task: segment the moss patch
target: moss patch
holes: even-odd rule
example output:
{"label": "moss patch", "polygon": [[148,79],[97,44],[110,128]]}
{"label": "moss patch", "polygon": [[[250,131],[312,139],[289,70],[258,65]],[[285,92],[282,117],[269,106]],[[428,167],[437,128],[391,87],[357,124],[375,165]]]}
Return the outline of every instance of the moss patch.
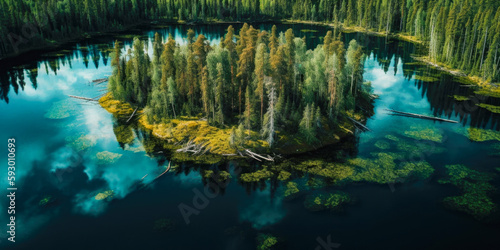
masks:
{"label": "moss patch", "polygon": [[372,182],[381,184],[390,183],[402,182],[407,178],[414,177],[418,179],[426,179],[435,171],[428,163],[423,161],[417,162],[404,162],[398,166],[395,162],[395,156],[385,153],[379,153],[377,158],[373,159],[357,158],[349,160],[348,163],[354,166],[356,170],[355,174],[351,175],[350,178],[352,181],[361,182],[361,181]]}
{"label": "moss patch", "polygon": [[300,191],[298,187],[298,184],[295,182],[290,181],[290,182],[287,183],[285,192],[284,193],[284,197],[286,197],[288,198],[296,194]]}
{"label": "moss patch", "polygon": [[307,209],[311,211],[332,210],[340,210],[342,205],[350,202],[351,200],[350,196],[346,192],[337,191],[337,192],[326,194],[312,195],[308,195],[304,201],[304,205]]}
{"label": "moss patch", "polygon": [[273,245],[274,246],[278,243],[278,239],[275,237],[269,234],[258,234],[257,239],[256,237],[257,245],[257,250],[268,250],[273,249]]}
{"label": "moss patch", "polygon": [[106,199],[107,200],[111,199],[114,195],[114,191],[112,190],[108,190],[97,194],[94,198],[97,200],[102,200]]}
{"label": "moss patch", "polygon": [[495,140],[500,141],[500,131],[488,130],[487,129],[473,128],[472,127],[468,129],[469,139],[473,141],[478,141],[478,142]]}
{"label": "moss patch", "polygon": [[66,142],[67,140],[69,142],[69,146],[76,150],[77,151],[83,151],[87,149],[96,145],[97,138],[95,136],[87,135],[82,135],[76,138],[72,136],[66,138]]}
{"label": "moss patch", "polygon": [[436,129],[432,128],[422,128],[422,126],[411,126],[409,131],[405,131],[404,134],[405,136],[418,140],[428,140],[436,142],[441,142],[442,140],[442,136],[440,132]]}
{"label": "moss patch", "polygon": [[453,98],[457,101],[465,101],[469,100],[469,97],[457,95],[454,95]]}
{"label": "moss patch", "polygon": [[446,206],[452,209],[467,213],[478,219],[483,219],[494,213],[497,209],[497,205],[493,203],[492,199],[489,195],[497,189],[489,183],[492,179],[491,175],[470,169],[463,165],[447,165],[447,178],[439,180],[439,183],[444,184],[451,184],[459,188],[462,192],[462,194],[458,196],[446,197],[443,201]]}
{"label": "moss patch", "polygon": [[101,151],[103,152],[98,152],[95,157],[96,158],[98,163],[101,164],[112,164],[119,160],[122,156],[122,154],[114,153],[107,151]]}
{"label": "moss patch", "polygon": [[264,165],[263,169],[257,170],[256,172],[248,173],[244,173],[240,175],[240,181],[245,182],[256,182],[270,179],[273,175],[274,174],[270,171],[266,169],[268,168],[265,166]]}

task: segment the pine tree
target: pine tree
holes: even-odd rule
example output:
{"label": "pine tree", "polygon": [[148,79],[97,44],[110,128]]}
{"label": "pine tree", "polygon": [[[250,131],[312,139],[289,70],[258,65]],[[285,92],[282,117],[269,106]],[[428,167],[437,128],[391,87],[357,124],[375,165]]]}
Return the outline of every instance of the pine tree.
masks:
{"label": "pine tree", "polygon": [[266,77],[266,85],[268,92],[268,108],[266,113],[264,116],[264,120],[261,133],[263,137],[267,137],[266,140],[271,147],[274,143],[275,132],[276,128],[276,112],[275,108],[276,102],[276,85],[270,77]]}

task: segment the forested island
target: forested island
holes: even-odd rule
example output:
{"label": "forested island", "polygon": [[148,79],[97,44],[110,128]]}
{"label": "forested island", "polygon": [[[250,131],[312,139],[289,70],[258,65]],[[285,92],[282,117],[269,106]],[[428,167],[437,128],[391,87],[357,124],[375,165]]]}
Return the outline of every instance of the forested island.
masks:
{"label": "forested island", "polygon": [[123,54],[119,42],[115,42],[112,62],[113,73],[109,80],[109,94],[100,99],[100,104],[115,115],[132,114],[139,109],[143,111],[139,122],[145,127],[152,130],[155,136],[167,141],[171,146],[187,143],[186,153],[200,151],[227,155],[248,149],[265,153],[278,152],[285,154],[299,153],[336,142],[346,135],[353,132],[356,120],[364,121],[372,112],[370,84],[362,82],[364,56],[361,46],[353,39],[347,47],[339,39],[339,35],[329,30],[323,42],[313,50],[307,50],[304,39],[295,37],[291,29],[278,34],[274,25],[271,31],[258,30],[244,23],[236,40],[233,27],[229,25],[226,35],[218,45],[211,45],[202,33],[196,37],[193,30],[188,31],[187,44],[179,45],[170,36],[164,44],[159,35],[155,34],[152,59],[145,52],[144,42],[135,37],[132,49]]}
{"label": "forested island", "polygon": [[396,34],[406,39],[423,43],[428,46],[428,53],[424,60],[477,77],[476,82],[499,82],[500,55],[498,49],[500,41],[500,1],[472,0],[459,1],[443,0],[322,0],[257,0],[253,1],[237,0],[148,0],[141,1],[115,0],[59,0],[29,1],[1,0],[0,4],[2,11],[0,15],[0,58],[31,49],[54,45],[71,39],[107,31],[123,30],[132,25],[154,21],[196,22],[278,20],[287,19],[311,22],[331,23],[342,29],[352,28],[357,31],[379,32],[387,35]]}

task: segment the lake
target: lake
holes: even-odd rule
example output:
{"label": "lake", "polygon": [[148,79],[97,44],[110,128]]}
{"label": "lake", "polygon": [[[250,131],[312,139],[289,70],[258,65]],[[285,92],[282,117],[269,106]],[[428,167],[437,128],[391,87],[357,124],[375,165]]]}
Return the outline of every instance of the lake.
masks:
{"label": "lake", "polygon": [[[364,79],[371,82],[374,93],[380,97],[374,101],[374,114],[365,125],[373,131],[356,133],[342,142],[298,157],[335,161],[338,155],[352,157],[373,158],[375,153],[400,151],[401,140],[410,145],[417,145],[407,132],[426,130],[440,139],[420,142],[421,147],[405,161],[427,161],[436,171],[426,180],[403,180],[393,184],[358,183],[305,189],[294,199],[283,198],[283,183],[275,180],[257,183],[241,183],[236,176],[239,172],[258,168],[257,164],[232,161],[207,166],[177,162],[176,168],[155,180],[169,162],[160,152],[146,153],[154,140],[149,132],[135,125],[123,124],[96,103],[73,99],[67,95],[95,98],[105,93],[106,84],[93,84],[92,80],[112,75],[110,54],[115,40],[123,42],[126,49],[130,48],[134,35],[148,41],[150,55],[155,31],[165,39],[171,34],[179,44],[184,44],[188,28],[193,28],[197,34],[204,34],[214,46],[226,32],[227,24],[211,25],[170,25],[146,27],[69,44],[60,50],[39,54],[26,55],[0,67],[0,108],[2,119],[0,126],[2,146],[13,136],[16,140],[16,243],[7,242],[7,226],[0,231],[0,246],[12,249],[40,249],[47,246],[56,249],[90,249],[95,248],[126,249],[255,249],[257,234],[269,234],[278,237],[282,249],[325,249],[322,243],[333,242],[338,249],[429,249],[496,248],[500,242],[500,230],[498,216],[492,221],[475,220],[472,216],[448,209],[441,203],[445,197],[459,195],[461,191],[455,186],[437,182],[446,175],[445,165],[461,164],[481,172],[499,174],[499,141],[472,141],[467,134],[469,127],[500,131],[500,115],[474,105],[480,103],[500,106],[500,99],[476,95],[473,88],[463,86],[460,79],[415,62],[411,56],[426,50],[410,43],[357,33],[342,34],[342,40],[347,44],[354,38],[363,46],[366,55]],[[339,211],[312,212],[303,207],[307,194],[341,189],[356,200]],[[279,33],[291,27],[296,37],[306,37],[308,49],[314,49],[329,28],[302,24],[278,24]],[[233,175],[230,182],[221,186],[215,194],[209,189],[215,183],[203,177],[203,169],[228,169]],[[0,221],[8,223],[7,164],[0,172],[2,201],[0,205]],[[456,120],[460,123],[446,123],[389,114],[386,108]],[[178,207],[191,207],[188,224]],[[305,185],[311,176],[291,177],[300,185]],[[7,162],[7,150],[1,149],[0,162]],[[253,24],[257,28],[269,30],[273,24]],[[490,195],[497,204],[500,199],[498,192]],[[497,176],[491,182],[497,189],[500,183]],[[136,185],[141,179],[150,184],[143,186]],[[466,101],[457,100],[454,96],[469,97]],[[234,24],[237,34],[241,24]]]}

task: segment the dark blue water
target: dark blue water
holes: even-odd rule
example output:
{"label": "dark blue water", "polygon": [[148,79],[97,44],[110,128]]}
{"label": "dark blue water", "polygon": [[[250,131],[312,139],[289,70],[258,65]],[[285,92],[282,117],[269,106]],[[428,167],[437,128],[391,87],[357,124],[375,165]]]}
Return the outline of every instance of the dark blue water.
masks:
{"label": "dark blue water", "polygon": [[[343,34],[343,41],[357,39],[364,47],[367,54],[364,76],[379,97],[375,102],[375,113],[366,124],[373,132],[359,133],[345,143],[325,150],[333,155],[339,150],[347,150],[355,156],[370,158],[372,153],[382,151],[374,145],[379,141],[388,141],[387,135],[403,136],[404,131],[429,128],[443,137],[442,142],[428,142],[429,150],[415,156],[430,163],[435,170],[431,179],[392,185],[356,183],[338,187],[327,187],[326,190],[340,189],[352,195],[356,201],[341,212],[310,212],[304,206],[304,198],[311,190],[292,200],[283,199],[281,183],[244,184],[237,181],[238,163],[234,162],[210,166],[176,163],[178,167],[153,182],[153,178],[162,172],[169,160],[146,153],[143,145],[148,134],[135,127],[128,127],[133,139],[130,145],[121,145],[116,136],[121,124],[97,104],[73,99],[67,95],[96,97],[104,93],[105,85],[95,85],[88,83],[93,79],[106,77],[111,74],[109,52],[114,40],[124,41],[127,49],[134,34],[151,42],[155,32],[160,32],[165,39],[170,34],[181,44],[189,28],[204,34],[214,45],[225,32],[226,25],[207,26],[174,26],[136,30],[127,33],[91,39],[70,45],[64,50],[18,59],[10,65],[3,65],[0,72],[2,87],[0,106],[1,120],[0,124],[2,152],[0,162],[7,162],[6,143],[11,136],[17,140],[16,185],[16,243],[7,242],[6,226],[0,230],[0,246],[11,249],[220,249],[255,249],[258,233],[268,233],[278,237],[282,249],[314,249],[329,238],[343,249],[388,249],[493,248],[500,243],[498,222],[485,223],[465,214],[444,209],[441,202],[444,197],[461,193],[456,187],[436,183],[444,174],[444,165],[461,164],[483,172],[495,172],[500,157],[492,154],[496,141],[476,142],[470,140],[466,131],[470,126],[498,130],[499,116],[472,105],[455,101],[453,95],[470,96],[487,103],[499,105],[499,100],[475,95],[471,89],[462,87],[450,76],[422,66],[411,64],[411,55],[422,50],[411,44],[357,34]],[[205,168],[226,169],[233,173],[230,183],[212,198],[207,198],[187,224],[179,209],[181,203],[194,208],[193,199],[199,197],[198,192],[212,194],[201,172]],[[296,36],[306,36],[309,49],[313,49],[327,31],[325,27],[279,24],[279,32],[293,27]],[[384,109],[394,109],[458,120],[458,125],[391,115]],[[7,165],[0,173],[1,186],[0,219],[7,224]],[[437,81],[425,82],[415,79],[416,74],[436,75]],[[97,200],[95,195],[113,189],[114,195],[106,200]],[[117,157],[114,161],[104,163],[96,157],[101,153]],[[155,229],[155,222],[162,219],[169,222],[164,230]],[[51,195],[53,202],[46,206],[39,206],[40,200]],[[146,187],[140,188],[135,184],[145,176]],[[271,24],[258,24],[260,29],[271,29]],[[307,176],[294,181],[306,182]],[[498,187],[498,177],[493,183]]]}

